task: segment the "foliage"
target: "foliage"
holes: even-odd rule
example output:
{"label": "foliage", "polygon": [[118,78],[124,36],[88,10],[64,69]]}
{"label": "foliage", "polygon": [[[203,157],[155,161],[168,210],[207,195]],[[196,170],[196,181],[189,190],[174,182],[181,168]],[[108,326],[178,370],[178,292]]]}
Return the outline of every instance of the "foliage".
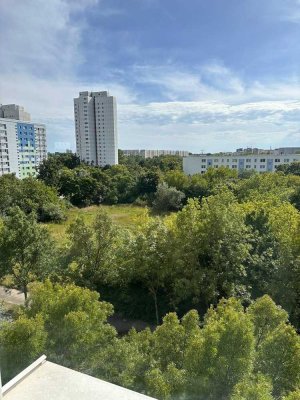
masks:
{"label": "foliage", "polygon": [[[107,323],[107,319],[112,313],[113,309],[110,303],[100,302],[98,293],[72,285],[60,285],[48,282],[31,285],[31,299],[26,308],[21,309],[15,322],[3,322],[0,326],[0,343],[1,361],[6,367],[6,379],[16,372],[16,363],[22,368],[41,352],[45,352],[50,360],[153,396],[159,399],[216,400],[254,400],[297,399],[300,380],[299,371],[299,352],[300,340],[294,328],[286,322],[286,315],[267,296],[254,302],[249,309],[245,310],[240,301],[234,298],[221,300],[216,307],[210,307],[201,324],[197,311],[193,310],[189,312],[181,319],[174,313],[167,314],[153,332],[147,329],[138,333],[134,329],[125,336],[118,338],[114,329]],[[267,326],[262,337],[260,326]],[[267,324],[262,323],[267,317]]]}
{"label": "foliage", "polygon": [[68,229],[69,245],[66,256],[69,267],[71,277],[77,283],[94,288],[101,282],[113,281],[117,273],[118,261],[118,253],[120,242],[119,233],[112,221],[104,210],[100,209],[93,222],[92,226],[88,226],[81,217],[72,223]]}
{"label": "foliage", "polygon": [[4,175],[0,177],[0,215],[6,215],[11,207],[18,207],[27,214],[36,213],[37,219],[44,222],[49,221],[61,221],[65,219],[66,206],[62,200],[58,198],[56,190],[47,186],[47,185],[31,177],[19,180],[13,175]]}
{"label": "foliage", "polygon": [[169,187],[166,183],[158,184],[156,193],[155,194],[155,198],[153,202],[153,209],[158,212],[176,211],[180,209],[182,205],[182,201],[185,197],[184,193],[180,191],[173,187]]}
{"label": "foliage", "polygon": [[45,332],[43,319],[40,314],[35,317],[29,318],[22,316],[12,322],[2,322],[0,325],[0,349],[1,371],[3,381],[6,382],[20,372],[43,353],[47,337],[47,333]]}
{"label": "foliage", "polygon": [[28,291],[28,284],[36,280],[42,280],[49,276],[55,272],[54,257],[54,244],[50,238],[49,232],[43,227],[36,222],[36,217],[32,214],[26,217],[25,213],[18,208],[15,208],[10,210],[10,215],[4,219],[0,238],[0,276],[2,277],[8,274],[12,275],[14,285],[22,290],[26,299]]}
{"label": "foliage", "polygon": [[284,173],[286,175],[290,175],[288,174],[295,175],[300,175],[300,162],[293,162],[290,164],[283,164],[278,166],[277,169],[278,173],[280,171]]}
{"label": "foliage", "polygon": [[272,386],[269,380],[262,375],[252,376],[250,379],[241,382],[237,384],[234,388],[234,390],[230,400],[273,400],[272,391]]}

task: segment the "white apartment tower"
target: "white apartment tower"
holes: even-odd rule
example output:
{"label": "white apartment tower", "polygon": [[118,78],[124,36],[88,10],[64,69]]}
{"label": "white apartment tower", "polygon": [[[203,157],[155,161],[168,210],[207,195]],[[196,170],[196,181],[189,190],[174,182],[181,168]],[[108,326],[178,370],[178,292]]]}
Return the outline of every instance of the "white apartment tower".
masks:
{"label": "white apartment tower", "polygon": [[90,92],[86,91],[79,93],[79,97],[74,99],[75,130],[76,132],[76,145],[77,153],[80,159],[95,165],[101,166],[118,164],[118,146],[117,123],[117,117],[116,98],[109,95],[108,91],[96,92]]}

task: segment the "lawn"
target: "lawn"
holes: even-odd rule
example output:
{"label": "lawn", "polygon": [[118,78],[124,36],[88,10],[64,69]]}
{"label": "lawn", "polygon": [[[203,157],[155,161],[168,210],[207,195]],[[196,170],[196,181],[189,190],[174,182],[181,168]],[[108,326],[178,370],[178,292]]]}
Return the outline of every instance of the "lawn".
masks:
{"label": "lawn", "polygon": [[142,216],[145,211],[145,208],[131,205],[103,205],[101,206],[92,206],[84,208],[71,208],[67,213],[67,220],[62,223],[51,223],[45,224],[48,228],[53,237],[58,240],[64,240],[67,227],[74,221],[77,217],[82,216],[87,223],[91,223],[100,207],[106,210],[108,214],[116,224],[119,224],[124,227],[130,228],[134,228],[137,222],[138,217]]}

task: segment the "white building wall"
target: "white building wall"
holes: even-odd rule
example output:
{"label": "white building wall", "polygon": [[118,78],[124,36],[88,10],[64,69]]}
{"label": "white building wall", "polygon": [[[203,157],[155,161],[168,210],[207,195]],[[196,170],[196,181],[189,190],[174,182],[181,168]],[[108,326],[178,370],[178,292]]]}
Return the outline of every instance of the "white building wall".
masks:
{"label": "white building wall", "polygon": [[264,172],[272,172],[276,171],[276,167],[282,164],[291,164],[289,163],[300,161],[300,154],[286,154],[282,155],[274,154],[241,155],[215,155],[192,155],[183,158],[183,170],[188,175],[192,175],[198,173],[205,173],[208,168],[215,168],[224,167],[240,171],[243,170],[254,170],[261,173]]}
{"label": "white building wall", "polygon": [[[0,118],[0,176],[7,173],[14,173],[19,178],[26,177],[22,171],[22,163],[28,154],[23,152],[19,143],[17,127],[19,123],[24,124],[29,123],[26,121],[12,120],[5,118]],[[44,124],[34,124],[33,122],[35,141],[35,147],[33,150],[34,157],[31,158],[31,164],[30,175],[36,175],[36,168],[47,156],[46,133],[46,128]]]}
{"label": "white building wall", "polygon": [[19,164],[18,155],[17,136],[16,123],[12,121],[5,119],[0,118],[0,175],[8,173],[15,173],[18,178],[19,176]]}

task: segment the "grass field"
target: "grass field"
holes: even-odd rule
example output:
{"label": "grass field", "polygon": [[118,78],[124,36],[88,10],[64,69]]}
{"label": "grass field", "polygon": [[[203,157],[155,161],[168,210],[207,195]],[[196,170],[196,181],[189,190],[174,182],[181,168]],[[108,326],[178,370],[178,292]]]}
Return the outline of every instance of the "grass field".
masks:
{"label": "grass field", "polygon": [[77,217],[82,216],[87,223],[91,223],[100,207],[104,209],[112,219],[114,222],[128,228],[134,228],[137,222],[138,217],[143,215],[145,208],[136,206],[128,205],[104,205],[100,206],[92,206],[84,208],[73,208],[67,211],[67,220],[59,224],[55,223],[51,223],[45,224],[48,228],[53,237],[57,240],[60,241],[65,239],[65,233],[67,228]]}

